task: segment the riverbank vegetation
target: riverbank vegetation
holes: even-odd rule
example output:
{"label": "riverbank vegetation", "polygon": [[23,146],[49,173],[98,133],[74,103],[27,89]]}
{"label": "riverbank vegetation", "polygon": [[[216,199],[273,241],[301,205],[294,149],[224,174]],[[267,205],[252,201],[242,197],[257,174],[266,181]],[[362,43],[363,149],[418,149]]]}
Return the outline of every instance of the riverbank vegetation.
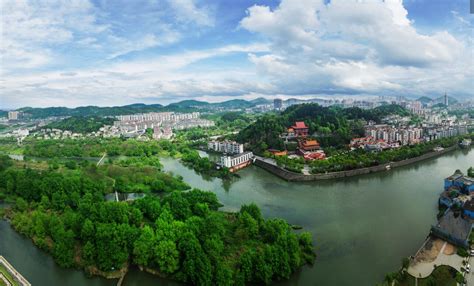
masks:
{"label": "riverbank vegetation", "polygon": [[[58,264],[64,267],[81,267],[92,273],[108,274],[131,265],[137,265],[154,273],[191,284],[204,285],[242,285],[249,282],[268,284],[276,280],[288,279],[290,274],[306,263],[312,263],[314,257],[312,239],[309,233],[295,234],[288,223],[279,219],[264,219],[256,205],[243,205],[238,213],[228,213],[217,211],[221,205],[214,194],[196,189],[184,192],[189,187],[180,179],[161,172],[155,167],[126,167],[110,164],[98,167],[94,165],[79,165],[73,171],[61,165],[58,169],[35,170],[28,168],[27,161],[24,168],[19,168],[7,156],[1,156],[0,161],[0,192],[17,203],[7,214],[16,230],[32,239],[37,246],[50,253]],[[169,193],[161,197],[150,195],[132,202],[106,202],[103,195],[115,190]]]}
{"label": "riverbank vegetation", "polygon": [[311,172],[315,174],[320,173],[342,171],[368,167],[386,164],[390,162],[395,162],[413,158],[432,152],[434,148],[440,146],[444,148],[448,148],[458,144],[460,137],[451,137],[413,145],[409,145],[398,148],[386,150],[378,152],[369,152],[359,149],[351,151],[344,151],[338,152],[327,158],[327,160],[316,160],[310,162]]}
{"label": "riverbank vegetation", "polygon": [[352,151],[346,150],[337,150],[331,149],[326,160],[317,160],[306,162],[300,157],[276,156],[269,156],[274,159],[278,166],[292,172],[301,173],[306,164],[312,174],[318,174],[330,172],[346,171],[386,164],[392,162],[396,162],[413,158],[432,152],[434,148],[439,146],[447,148],[457,145],[461,138],[469,137],[474,139],[474,134],[464,136],[446,138],[418,144],[403,146],[399,148],[386,150],[378,152],[368,152],[361,149],[357,149]]}
{"label": "riverbank vegetation", "polygon": [[[141,141],[129,139],[125,140],[117,138],[103,139],[105,138],[91,138],[89,139],[78,139],[74,140],[70,139],[62,140],[40,140],[30,139],[25,142],[23,153],[27,156],[45,158],[78,157],[100,157],[105,153],[110,157],[119,157],[119,164],[123,166],[138,165],[152,165],[160,168],[158,156],[170,156],[176,158],[180,158],[185,164],[201,174],[213,177],[229,178],[233,175],[225,168],[217,169],[215,163],[206,158],[201,157],[196,150],[188,146],[188,142],[178,140],[174,141],[162,140]],[[120,160],[120,156],[126,157]]]}

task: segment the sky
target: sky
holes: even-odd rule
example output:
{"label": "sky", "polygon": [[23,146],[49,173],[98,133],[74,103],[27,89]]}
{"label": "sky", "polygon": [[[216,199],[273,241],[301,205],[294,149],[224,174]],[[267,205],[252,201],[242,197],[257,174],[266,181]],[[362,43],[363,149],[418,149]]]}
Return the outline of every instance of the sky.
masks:
{"label": "sky", "polygon": [[437,97],[445,93],[460,99],[474,99],[474,14],[469,14],[469,0],[283,0],[279,1],[217,0],[41,0],[37,1],[1,0],[0,73],[0,108],[97,105],[108,106],[136,103],[168,103],[188,99],[204,100],[213,102],[231,99],[332,97],[403,96],[414,98],[421,96]]}

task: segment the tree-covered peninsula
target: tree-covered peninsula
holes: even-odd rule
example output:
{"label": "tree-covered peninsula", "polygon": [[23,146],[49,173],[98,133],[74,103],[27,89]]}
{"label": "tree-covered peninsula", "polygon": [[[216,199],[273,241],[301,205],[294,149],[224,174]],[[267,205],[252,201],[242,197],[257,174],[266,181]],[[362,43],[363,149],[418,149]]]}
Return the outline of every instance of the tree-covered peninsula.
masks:
{"label": "tree-covered peninsula", "polygon": [[[253,204],[242,206],[238,213],[228,213],[217,210],[221,206],[214,193],[189,188],[180,178],[162,172],[156,160],[152,160],[154,167],[132,162],[116,164],[106,163],[100,166],[83,160],[77,164],[25,161],[14,161],[5,156],[0,156],[0,198],[14,202],[13,207],[5,213],[16,230],[32,239],[37,246],[50,253],[58,264],[64,267],[81,267],[88,273],[111,277],[121,276],[129,265],[137,265],[142,269],[161,276],[196,285],[243,285],[247,283],[268,284],[276,280],[288,279],[291,274],[304,264],[313,262],[314,256],[312,240],[310,233],[296,234],[285,220],[277,219],[264,219],[258,207]],[[115,191],[145,193],[146,197],[132,201],[106,201],[103,196]]]}

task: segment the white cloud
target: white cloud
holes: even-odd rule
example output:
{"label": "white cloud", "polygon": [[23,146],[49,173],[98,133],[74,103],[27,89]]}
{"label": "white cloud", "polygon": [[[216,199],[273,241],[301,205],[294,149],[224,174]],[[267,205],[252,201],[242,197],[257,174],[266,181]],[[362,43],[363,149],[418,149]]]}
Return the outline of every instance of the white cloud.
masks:
{"label": "white cloud", "polygon": [[[448,89],[450,87],[466,94],[471,86],[466,86],[464,76],[458,76],[453,79],[453,74],[474,75],[471,68],[466,69],[464,63],[469,57],[464,43],[446,31],[438,31],[431,34],[421,34],[415,29],[401,0],[331,0],[327,5],[322,1],[298,1],[282,0],[279,6],[273,9],[267,6],[252,6],[247,11],[247,16],[241,20],[240,27],[262,36],[271,42],[271,52],[260,56],[249,54],[249,60],[254,63],[260,75],[268,78],[282,90],[292,93],[336,93],[340,92],[359,93],[407,93],[434,92],[438,88]],[[429,80],[438,82],[430,86]],[[447,73],[448,67],[451,72]]]}
{"label": "white cloud", "polygon": [[61,100],[69,105],[86,105],[92,102],[99,104],[123,104],[159,98],[168,100],[172,97],[181,98],[216,95],[234,95],[246,93],[255,90],[263,92],[272,86],[256,79],[253,72],[249,71],[236,70],[231,67],[225,67],[221,70],[202,73],[187,72],[184,68],[189,65],[209,58],[232,55],[238,53],[256,53],[268,51],[268,47],[263,44],[252,44],[250,45],[228,45],[213,49],[192,51],[147,59],[122,62],[104,66],[73,70],[35,73],[16,75],[6,75],[2,84],[3,89],[2,102],[3,106],[22,106],[31,104],[49,106]]}
{"label": "white cloud", "polygon": [[61,1],[36,1],[6,0],[0,2],[2,13],[2,36],[1,41],[2,73],[9,70],[33,68],[43,66],[51,62],[54,57],[52,48],[59,45],[65,45],[73,41],[77,34],[100,33],[108,28],[104,25],[98,25],[94,16],[93,5],[87,0]]}
{"label": "white cloud", "polygon": [[303,0],[295,1],[283,0],[279,6],[272,12],[269,7],[254,5],[247,10],[248,16],[241,20],[240,26],[252,32],[261,33],[274,41],[278,44],[291,46],[295,45],[304,48],[310,48],[317,43],[317,36],[319,24],[317,17],[317,10],[323,5],[321,0]]}
{"label": "white cloud", "polygon": [[198,7],[195,0],[168,0],[169,3],[173,10],[176,17],[180,22],[187,23],[191,23],[196,24],[200,26],[207,26],[211,27],[214,26],[214,18],[212,14],[211,8],[206,6]]}

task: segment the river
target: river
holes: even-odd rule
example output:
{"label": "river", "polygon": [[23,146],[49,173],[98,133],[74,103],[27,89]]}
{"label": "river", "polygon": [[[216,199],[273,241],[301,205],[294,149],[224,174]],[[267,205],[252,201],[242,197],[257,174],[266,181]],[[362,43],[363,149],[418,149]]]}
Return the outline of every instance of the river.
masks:
{"label": "river", "polygon": [[[464,172],[470,165],[474,165],[474,151],[458,150],[443,156],[385,172],[366,175],[333,181],[298,183],[284,181],[257,167],[251,166],[239,172],[241,178],[225,185],[220,179],[204,179],[174,159],[168,158],[161,159],[165,170],[181,175],[191,186],[215,192],[224,205],[223,209],[235,211],[243,204],[254,202],[259,205],[266,218],[281,217],[293,224],[299,225],[313,234],[317,255],[314,266],[307,266],[280,285],[373,285],[383,280],[384,274],[398,269],[402,258],[414,254],[428,233],[431,225],[436,222],[437,200],[443,186],[443,179],[459,168]],[[33,246],[30,241],[16,234],[6,222],[0,222],[0,254],[4,255],[21,273],[35,285],[113,285],[112,281],[86,278],[82,271],[61,269],[54,264],[51,258]],[[124,285],[175,285],[171,282],[132,269],[125,278]]]}

